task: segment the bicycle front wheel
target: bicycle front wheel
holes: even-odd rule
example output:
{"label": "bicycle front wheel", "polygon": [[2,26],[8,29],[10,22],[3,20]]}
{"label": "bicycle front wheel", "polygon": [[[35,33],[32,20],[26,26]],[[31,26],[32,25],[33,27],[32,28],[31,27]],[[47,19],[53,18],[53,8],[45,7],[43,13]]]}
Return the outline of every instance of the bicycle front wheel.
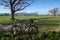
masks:
{"label": "bicycle front wheel", "polygon": [[11,33],[14,34],[20,34],[21,32],[21,27],[18,25],[14,25],[11,29]]}
{"label": "bicycle front wheel", "polygon": [[38,27],[34,25],[31,25],[28,30],[28,31],[30,34],[34,34],[38,33]]}

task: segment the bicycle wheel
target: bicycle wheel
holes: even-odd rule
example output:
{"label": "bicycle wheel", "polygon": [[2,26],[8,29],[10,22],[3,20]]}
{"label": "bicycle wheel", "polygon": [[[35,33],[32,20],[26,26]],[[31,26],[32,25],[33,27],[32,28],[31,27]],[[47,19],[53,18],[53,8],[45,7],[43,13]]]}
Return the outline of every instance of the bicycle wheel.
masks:
{"label": "bicycle wheel", "polygon": [[17,35],[15,34],[20,34],[21,32],[21,27],[18,25],[14,25],[13,27],[12,25],[11,32],[12,34]]}
{"label": "bicycle wheel", "polygon": [[30,33],[28,34],[34,34],[38,33],[38,27],[34,25],[31,25],[29,28],[28,32]]}

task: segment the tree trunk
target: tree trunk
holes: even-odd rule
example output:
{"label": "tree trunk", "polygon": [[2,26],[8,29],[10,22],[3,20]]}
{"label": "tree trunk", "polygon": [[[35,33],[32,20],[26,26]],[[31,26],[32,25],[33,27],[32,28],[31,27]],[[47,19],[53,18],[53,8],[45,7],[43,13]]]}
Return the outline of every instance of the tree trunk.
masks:
{"label": "tree trunk", "polygon": [[14,20],[15,19],[14,16],[14,12],[15,14],[13,7],[11,7],[11,19]]}
{"label": "tree trunk", "polygon": [[14,12],[12,12],[11,15],[11,19],[14,20],[15,19],[14,16]]}
{"label": "tree trunk", "polygon": [[14,13],[14,8],[11,2],[10,1],[11,8],[10,6],[11,12],[11,18],[14,22],[14,15],[15,11]]}

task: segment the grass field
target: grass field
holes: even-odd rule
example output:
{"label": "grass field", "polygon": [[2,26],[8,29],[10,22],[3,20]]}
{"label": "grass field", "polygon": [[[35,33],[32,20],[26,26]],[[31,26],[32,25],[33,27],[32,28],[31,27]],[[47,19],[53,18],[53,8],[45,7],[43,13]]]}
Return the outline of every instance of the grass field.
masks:
{"label": "grass field", "polygon": [[[25,20],[29,19],[33,19],[44,18],[48,16],[15,16],[15,19]],[[0,16],[0,22],[7,22],[11,21],[11,16]]]}
{"label": "grass field", "polygon": [[[30,19],[38,19],[43,18],[47,18],[47,20],[58,21],[60,21],[60,17],[56,17],[46,16],[15,16],[15,19],[25,20]],[[0,22],[8,21],[11,20],[11,16],[0,16]]]}

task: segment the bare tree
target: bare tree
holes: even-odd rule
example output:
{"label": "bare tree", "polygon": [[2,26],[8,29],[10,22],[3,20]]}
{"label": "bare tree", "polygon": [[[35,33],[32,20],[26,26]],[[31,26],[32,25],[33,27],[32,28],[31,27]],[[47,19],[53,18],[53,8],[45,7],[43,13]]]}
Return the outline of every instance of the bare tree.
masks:
{"label": "bare tree", "polygon": [[10,8],[12,18],[10,19],[14,19],[14,14],[18,11],[20,11],[31,5],[33,2],[33,0],[0,0],[0,5]]}
{"label": "bare tree", "polygon": [[58,9],[60,8],[54,8],[48,11],[53,15],[56,16],[56,15],[59,10]]}

